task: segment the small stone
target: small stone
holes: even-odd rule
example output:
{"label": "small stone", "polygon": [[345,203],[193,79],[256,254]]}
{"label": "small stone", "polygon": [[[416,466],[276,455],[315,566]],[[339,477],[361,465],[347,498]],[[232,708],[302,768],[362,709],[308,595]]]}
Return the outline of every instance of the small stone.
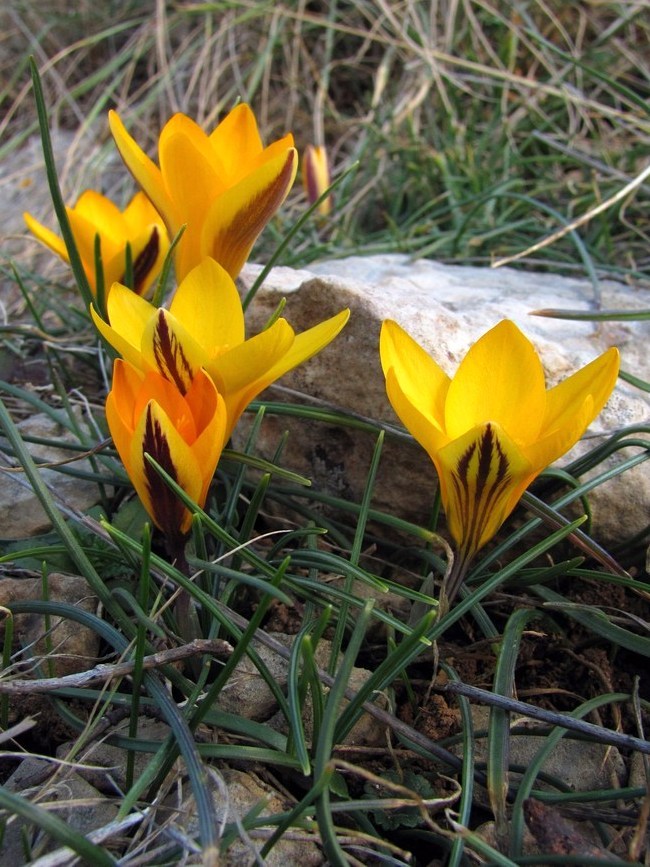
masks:
{"label": "small stone", "polygon": [[[213,789],[213,800],[217,815],[217,823],[219,827],[235,823],[241,828],[241,822],[248,813],[263,803],[259,816],[272,816],[289,811],[296,804],[252,773],[227,768],[220,771],[221,785]],[[258,853],[275,829],[271,825],[269,830],[258,828],[247,832],[247,839],[238,839],[230,845],[223,859],[223,867],[249,867],[253,864],[263,863],[269,867],[286,867],[291,864],[303,867],[319,867],[325,862],[320,849],[313,840],[313,835],[299,830],[287,831],[262,861]],[[191,837],[197,836],[198,828],[193,799],[178,812],[178,817],[183,817],[182,832]]]}
{"label": "small stone", "polygon": [[[288,733],[287,722],[266,682],[248,656],[244,656],[235,669],[231,677],[219,696],[218,703],[220,709],[250,719],[267,722],[269,726],[284,733]],[[363,713],[346,737],[343,742],[350,745],[376,745],[386,743],[385,726],[367,713]],[[256,651],[267,666],[276,684],[286,693],[289,664],[282,656],[260,642],[254,642]],[[327,668],[331,651],[331,642],[322,639],[316,647],[315,656],[316,664],[321,668]],[[313,728],[313,707],[310,694],[308,694],[302,710],[306,739],[311,740]],[[372,673],[368,670],[354,667],[350,675],[348,686],[357,691]],[[269,633],[270,637],[290,648],[295,637],[281,633]],[[381,706],[386,707],[386,700],[380,696],[378,702]]]}
{"label": "small stone", "polygon": [[[57,758],[68,761],[72,759],[79,764],[77,774],[101,792],[110,796],[115,796],[127,790],[126,766],[128,751],[100,740],[92,742],[79,751],[76,741],[70,741],[60,745],[57,750]],[[162,745],[169,733],[169,727],[163,722],[142,717],[138,722],[137,737],[144,741],[152,741]],[[151,753],[135,751],[133,778],[137,780],[151,760]],[[127,737],[129,727],[128,720],[117,727],[111,728],[111,732]]]}
{"label": "small stone", "polygon": [[[574,791],[588,791],[611,788],[624,783],[626,776],[625,763],[617,747],[597,742],[574,740],[566,736],[558,741],[546,759],[542,767],[544,773],[557,778]],[[545,737],[534,733],[540,729],[539,722],[525,717],[511,720],[511,726],[519,729],[518,733],[512,733],[509,740],[509,764],[527,768],[545,744]],[[490,709],[482,706],[472,706],[472,716],[475,730],[486,730],[489,723]],[[476,762],[486,762],[488,754],[487,737],[475,741],[474,758]],[[530,729],[530,734],[521,732],[522,727]]]}
{"label": "small stone", "polygon": [[[46,639],[45,617],[37,614],[15,614],[14,635],[22,646],[30,648],[29,654],[30,666],[40,657],[39,677],[54,676],[58,677],[86,670],[95,664],[99,643],[97,633],[75,621],[55,616],[49,618],[49,632]],[[51,602],[68,604],[90,613],[96,612],[98,600],[92,593],[86,580],[80,576],[52,573],[47,578],[47,597]],[[40,578],[0,578],[0,606],[8,603],[43,599],[43,584]],[[4,624],[0,624],[0,638],[4,633]]]}
{"label": "small stone", "polygon": [[[18,481],[16,473],[0,473],[0,535],[7,540],[26,539],[47,531],[51,524],[34,491],[25,481],[24,476]],[[60,499],[68,506],[83,513],[100,501],[100,492],[96,483],[62,473],[50,468],[43,468],[40,472],[42,479],[54,495],[55,502]],[[63,441],[78,444],[78,439],[73,433],[46,413],[39,413],[21,422],[17,426],[22,436]],[[37,462],[53,463],[70,460],[74,453],[51,445],[26,443],[29,452]],[[74,462],[73,466],[79,471],[94,472],[88,457]],[[0,448],[6,447],[0,438]],[[85,449],[79,444],[79,452]]]}
{"label": "small stone", "polygon": [[[59,677],[90,669],[96,663],[99,641],[97,633],[69,619],[53,616],[49,620],[50,629],[46,639],[45,617],[35,614],[14,615],[14,640],[16,647],[28,648],[23,655],[15,658],[26,664],[27,672],[18,674],[23,677]],[[37,743],[43,743],[42,751],[46,751],[70,736],[70,731],[47,695],[35,693],[11,697],[9,718],[11,723],[32,717],[37,721],[31,734]],[[47,580],[49,601],[69,604],[90,613],[97,612],[98,600],[92,593],[85,579],[80,576],[51,573]],[[0,605],[5,606],[13,602],[39,600],[43,598],[42,578],[0,578]],[[5,618],[0,623],[0,641],[4,640]]]}
{"label": "small stone", "polygon": [[[81,834],[86,835],[110,823],[116,818],[119,806],[104,796],[75,773],[64,775],[56,774],[52,768],[53,773],[49,780],[39,787],[39,799],[48,802],[48,809],[71,828]],[[33,859],[62,846],[60,841],[43,832],[40,827],[18,816],[7,827],[0,845],[0,864],[24,864],[25,837]],[[10,791],[23,791],[16,788],[15,771],[6,784]]]}

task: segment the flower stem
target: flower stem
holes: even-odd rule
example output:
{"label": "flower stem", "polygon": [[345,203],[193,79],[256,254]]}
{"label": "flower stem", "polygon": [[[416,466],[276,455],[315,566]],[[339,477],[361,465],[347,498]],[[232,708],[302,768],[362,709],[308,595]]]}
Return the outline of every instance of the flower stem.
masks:
{"label": "flower stem", "polygon": [[[191,597],[187,590],[180,588],[174,609],[175,613],[178,633],[186,641],[190,641],[197,637],[196,619],[192,616]],[[165,544],[171,563],[183,574],[190,578],[190,569],[185,552],[185,543],[186,537],[177,535],[173,536],[167,535],[165,539]]]}

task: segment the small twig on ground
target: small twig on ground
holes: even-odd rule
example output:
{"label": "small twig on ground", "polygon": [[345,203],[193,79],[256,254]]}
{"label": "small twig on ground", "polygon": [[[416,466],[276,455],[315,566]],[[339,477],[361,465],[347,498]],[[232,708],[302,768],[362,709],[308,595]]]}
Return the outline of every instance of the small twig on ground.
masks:
{"label": "small twig on ground", "polygon": [[518,714],[591,737],[595,740],[622,748],[637,750],[642,753],[650,754],[650,742],[633,736],[618,732],[575,718],[563,713],[551,711],[459,682],[454,681],[436,688],[437,691],[464,696],[472,700]]}
{"label": "small twig on ground", "polygon": [[[62,688],[81,687],[130,675],[136,666],[134,660],[113,664],[101,664],[87,671],[53,678],[14,680],[0,680],[0,693],[14,695],[37,694],[52,692]],[[196,639],[186,644],[143,657],[141,664],[142,669],[151,669],[179,661],[199,654],[209,654],[219,657],[229,656],[233,649],[229,643],[221,639]]]}

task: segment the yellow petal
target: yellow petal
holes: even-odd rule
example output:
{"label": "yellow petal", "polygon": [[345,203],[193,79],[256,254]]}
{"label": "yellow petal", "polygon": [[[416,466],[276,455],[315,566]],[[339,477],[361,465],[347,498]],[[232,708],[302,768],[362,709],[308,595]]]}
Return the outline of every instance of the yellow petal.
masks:
{"label": "yellow petal", "polygon": [[145,375],[131,365],[117,359],[114,364],[112,388],[107,397],[106,404],[106,416],[109,429],[116,449],[125,467],[126,472],[130,475],[130,446],[135,428],[134,407],[136,398]]}
{"label": "yellow petal", "polygon": [[450,385],[445,406],[445,424],[448,435],[453,439],[486,422],[496,422],[520,445],[534,441],[540,431],[546,404],[544,373],[540,360],[532,344],[511,321],[504,320],[481,337],[470,349],[460,365]]}
{"label": "yellow petal", "polygon": [[263,151],[263,147],[254,113],[247,104],[240,104],[230,111],[209,136],[210,144],[214,152],[219,155],[221,165],[229,186],[236,183],[249,172],[251,166]]}
{"label": "yellow petal", "polygon": [[115,111],[109,111],[109,125],[119,151],[126,166],[153,204],[155,208],[160,214],[172,235],[177,232],[180,224],[177,217],[176,210],[166,191],[160,169],[145,154],[126,130],[119,117]]}
{"label": "yellow petal", "polygon": [[236,346],[244,341],[245,333],[244,317],[238,291],[230,275],[213,259],[207,258],[188,273],[176,291],[169,310],[174,316],[209,354],[215,346],[224,349]]}
{"label": "yellow petal", "polygon": [[189,527],[191,516],[145,459],[145,452],[152,455],[199,505],[203,505],[223,445],[225,425],[225,408],[210,378],[202,370],[197,374],[186,400],[170,382],[154,372],[144,375],[127,363],[118,359],[115,363],[112,389],[107,400],[107,420],[116,448],[133,483],[147,510],[158,527],[170,535],[184,534]]}
{"label": "yellow petal", "polygon": [[188,117],[182,114],[175,114],[161,132],[159,143],[160,167],[167,194],[174,203],[179,223],[197,224],[202,222],[210,203],[226,188],[217,158],[207,136],[199,126]]}
{"label": "yellow petal", "polygon": [[[158,225],[147,226],[138,234],[133,236],[128,242],[131,250],[133,277],[133,287],[132,291],[139,295],[144,295],[160,272],[164,259],[169,247],[166,232],[162,223]],[[112,258],[104,258],[103,267],[105,284],[110,286],[114,283],[124,283],[126,267],[126,242]]]}
{"label": "yellow petal", "polygon": [[346,309],[303,332],[297,334],[288,352],[274,364],[269,373],[271,377],[268,382],[276,380],[300,364],[308,360],[325,348],[342,330],[350,317],[350,309]]}
{"label": "yellow petal", "polygon": [[157,312],[155,307],[120,283],[114,283],[109,291],[107,302],[107,308],[110,324],[105,322],[91,306],[90,312],[95,325],[102,336],[122,357],[139,369],[146,369],[146,365],[142,357],[142,336],[149,320],[153,318]]}
{"label": "yellow petal", "polygon": [[547,410],[539,440],[529,445],[525,450],[530,461],[542,469],[555,461],[570,449],[581,437],[589,425],[600,412],[607,401],[615,385],[619,367],[619,354],[617,348],[611,348],[596,359],[557,385],[547,393]]}
{"label": "yellow petal", "polygon": [[458,546],[462,560],[470,559],[497,531],[513,509],[521,495],[536,473],[513,441],[498,424],[488,423],[476,427],[451,442],[438,452],[434,460],[440,478],[441,494],[450,532]]}
{"label": "yellow petal", "polygon": [[207,354],[183,325],[171,314],[162,307],[146,323],[141,340],[141,353],[148,367],[157,371],[177,388],[182,395],[186,394],[196,373],[207,360]]}
{"label": "yellow petal", "polygon": [[148,227],[144,234],[134,239],[132,243],[133,281],[133,291],[140,295],[145,295],[162,270],[170,246],[167,233],[163,224],[161,223]]}
{"label": "yellow petal", "polygon": [[29,230],[38,240],[49,248],[65,261],[69,262],[67,251],[63,239],[32,217],[29,213],[25,212],[23,217]]}
{"label": "yellow petal", "polygon": [[398,379],[395,368],[391,367],[386,374],[386,389],[389,400],[396,414],[404,426],[421,446],[426,450],[433,461],[439,451],[447,444],[448,438],[421,410],[420,402],[414,402],[412,392],[406,393],[402,387],[402,380]]}
{"label": "yellow petal", "polygon": [[[386,377],[391,367],[405,401],[429,424],[433,425],[439,433],[444,433],[445,401],[451,380],[422,347],[395,322],[387,319],[382,324],[380,336],[380,356],[383,370]],[[407,421],[398,413],[404,424],[420,442],[420,436],[416,435]],[[403,401],[398,399],[401,406]]]}
{"label": "yellow petal", "polygon": [[95,273],[95,239],[99,235],[102,258],[110,258],[118,252],[119,247],[111,237],[100,233],[96,225],[81,213],[72,208],[66,208],[70,226],[79,255],[85,267],[93,276],[92,285],[96,286]]}
{"label": "yellow petal", "polygon": [[137,192],[132,198],[124,210],[123,215],[124,220],[130,234],[136,234],[142,231],[142,227],[152,224],[162,223],[162,219],[147,196],[142,192]]}
{"label": "yellow petal", "polygon": [[575,405],[568,414],[561,427],[557,427],[533,443],[526,445],[522,450],[531,464],[538,473],[555,461],[569,450],[580,438],[595,415],[593,411],[593,400],[591,395],[585,395],[581,401],[580,397],[576,397]]}
{"label": "yellow petal", "polygon": [[171,537],[182,535],[190,528],[191,514],[146,459],[144,454],[149,454],[192,499],[198,502],[201,497],[203,482],[201,470],[191,448],[174,427],[167,414],[156,401],[151,400],[142,414],[133,436],[130,452],[130,477],[138,494],[156,526]]}
{"label": "yellow petal", "polygon": [[263,332],[234,347],[229,351],[214,358],[206,364],[206,368],[226,402],[228,415],[228,437],[248,404],[277,377],[273,373],[275,363],[287,354],[294,340],[293,330],[284,319],[280,319]]}
{"label": "yellow petal", "polygon": [[193,454],[203,474],[200,498],[196,501],[203,506],[222,450],[226,440],[227,426],[227,410],[223,397],[219,395],[211,378],[203,371],[198,371],[186,396],[186,401],[193,415],[197,430],[197,436],[192,446]]}
{"label": "yellow petal", "polygon": [[111,200],[93,190],[86,190],[79,197],[73,209],[74,214],[84,219],[94,228],[95,232],[117,244],[122,244],[127,234],[123,213]]}
{"label": "yellow petal", "polygon": [[[234,279],[239,273],[247,259],[253,244],[264,227],[285,199],[294,181],[297,168],[297,155],[293,148],[287,152],[269,161],[218,197],[210,206],[201,229],[201,257],[210,256],[219,262]],[[191,262],[185,256],[179,266],[177,261],[177,275],[180,280],[196,262]]]}
{"label": "yellow petal", "polygon": [[[541,431],[542,435],[569,424],[572,416],[581,405],[586,395],[590,395],[592,400],[591,416],[587,421],[585,427],[599,414],[607,401],[615,385],[619,369],[619,354],[616,348],[610,349],[548,391],[547,395],[546,410]],[[583,429],[578,436],[582,436]]]}
{"label": "yellow petal", "polygon": [[256,168],[288,151],[295,147],[294,137],[290,132],[281,138],[270,144],[260,153],[256,159],[251,161],[251,165]]}

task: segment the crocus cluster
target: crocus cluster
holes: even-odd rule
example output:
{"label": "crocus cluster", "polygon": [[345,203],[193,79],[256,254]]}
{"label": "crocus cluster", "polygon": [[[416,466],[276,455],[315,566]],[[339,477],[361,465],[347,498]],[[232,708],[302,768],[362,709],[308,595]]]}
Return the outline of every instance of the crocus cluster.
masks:
{"label": "crocus cluster", "polygon": [[[297,335],[285,318],[277,318],[261,333],[247,337],[241,299],[234,283],[257,237],[287,196],[297,173],[297,152],[290,134],[264,147],[251,108],[239,104],[209,135],[183,113],[172,116],[158,138],[158,165],[143,152],[114,111],[108,119],[122,159],[142,189],[122,211],[102,195],[88,190],[66,214],[91,288],[95,291],[101,276],[109,291],[104,312],[90,311],[99,333],[119,354],[106,409],[108,424],[118,453],[149,515],[169,540],[182,541],[191,524],[191,513],[159,472],[160,467],[192,501],[203,507],[223,447],[248,404],[268,385],[324,348],[343,328],[350,314],[347,309]],[[381,329],[380,352],[388,397],[399,418],[431,457],[439,478],[441,498],[457,555],[444,601],[451,602],[473,557],[497,532],[531,482],[547,466],[572,447],[608,400],[618,373],[618,351],[612,348],[552,389],[546,389],[543,367],[533,346],[511,321],[501,321],[471,347],[452,379],[395,321],[387,320]],[[329,190],[330,176],[325,148],[309,146],[303,157],[303,181],[308,200],[314,203]],[[168,307],[157,307],[146,299],[170,249],[170,239],[175,239],[174,260],[178,287]],[[26,224],[39,239],[66,260],[69,254],[60,238],[26,213]],[[331,214],[330,196],[318,205],[322,215]],[[125,286],[125,273],[133,275],[133,286]],[[103,276],[94,271],[101,260]]]}
{"label": "crocus cluster", "polygon": [[283,317],[258,334],[247,338],[241,299],[234,283],[259,233],[284,200],[296,176],[297,158],[291,134],[264,148],[250,107],[240,104],[208,135],[186,115],[176,114],[164,127],[159,138],[159,166],[155,165],[134,142],[115,113],[110,114],[111,129],[125,163],[162,216],[170,237],[184,229],[174,255],[178,287],[169,308],[157,307],[117,282],[108,295],[106,321],[94,309],[90,312],[100,333],[120,354],[107,407],[107,418],[116,448],[152,520],[170,539],[184,536],[192,517],[149,461],[150,455],[197,504],[203,506],[221,451],[244,409],[262,390],[286,372],[318,352],[340,332],[350,313],[346,310],[298,335]]}
{"label": "crocus cluster", "polygon": [[[252,110],[245,104],[235,107],[209,135],[186,115],[176,114],[164,125],[158,141],[158,166],[138,146],[114,111],[109,114],[110,127],[123,160],[142,189],[122,212],[101,194],[87,190],[66,215],[92,290],[96,292],[100,276],[94,272],[97,260],[102,262],[104,286],[108,289],[105,319],[92,307],[91,315],[101,335],[122,356],[115,363],[112,388],[107,400],[106,417],[115,447],[134,486],[153,522],[166,536],[171,549],[177,550],[191,523],[191,513],[162,476],[160,467],[192,501],[203,507],[223,446],[247,405],[269,384],[325,347],[344,326],[350,312],[346,310],[298,335],[283,317],[255,336],[246,336],[243,307],[234,282],[261,231],[285,199],[297,175],[297,153],[290,133],[264,148]],[[178,287],[168,309],[145,300],[170,248],[170,239],[176,239],[174,261]],[[25,213],[26,223],[36,237],[67,261],[68,252],[62,239]],[[129,255],[134,286],[124,285]]]}

